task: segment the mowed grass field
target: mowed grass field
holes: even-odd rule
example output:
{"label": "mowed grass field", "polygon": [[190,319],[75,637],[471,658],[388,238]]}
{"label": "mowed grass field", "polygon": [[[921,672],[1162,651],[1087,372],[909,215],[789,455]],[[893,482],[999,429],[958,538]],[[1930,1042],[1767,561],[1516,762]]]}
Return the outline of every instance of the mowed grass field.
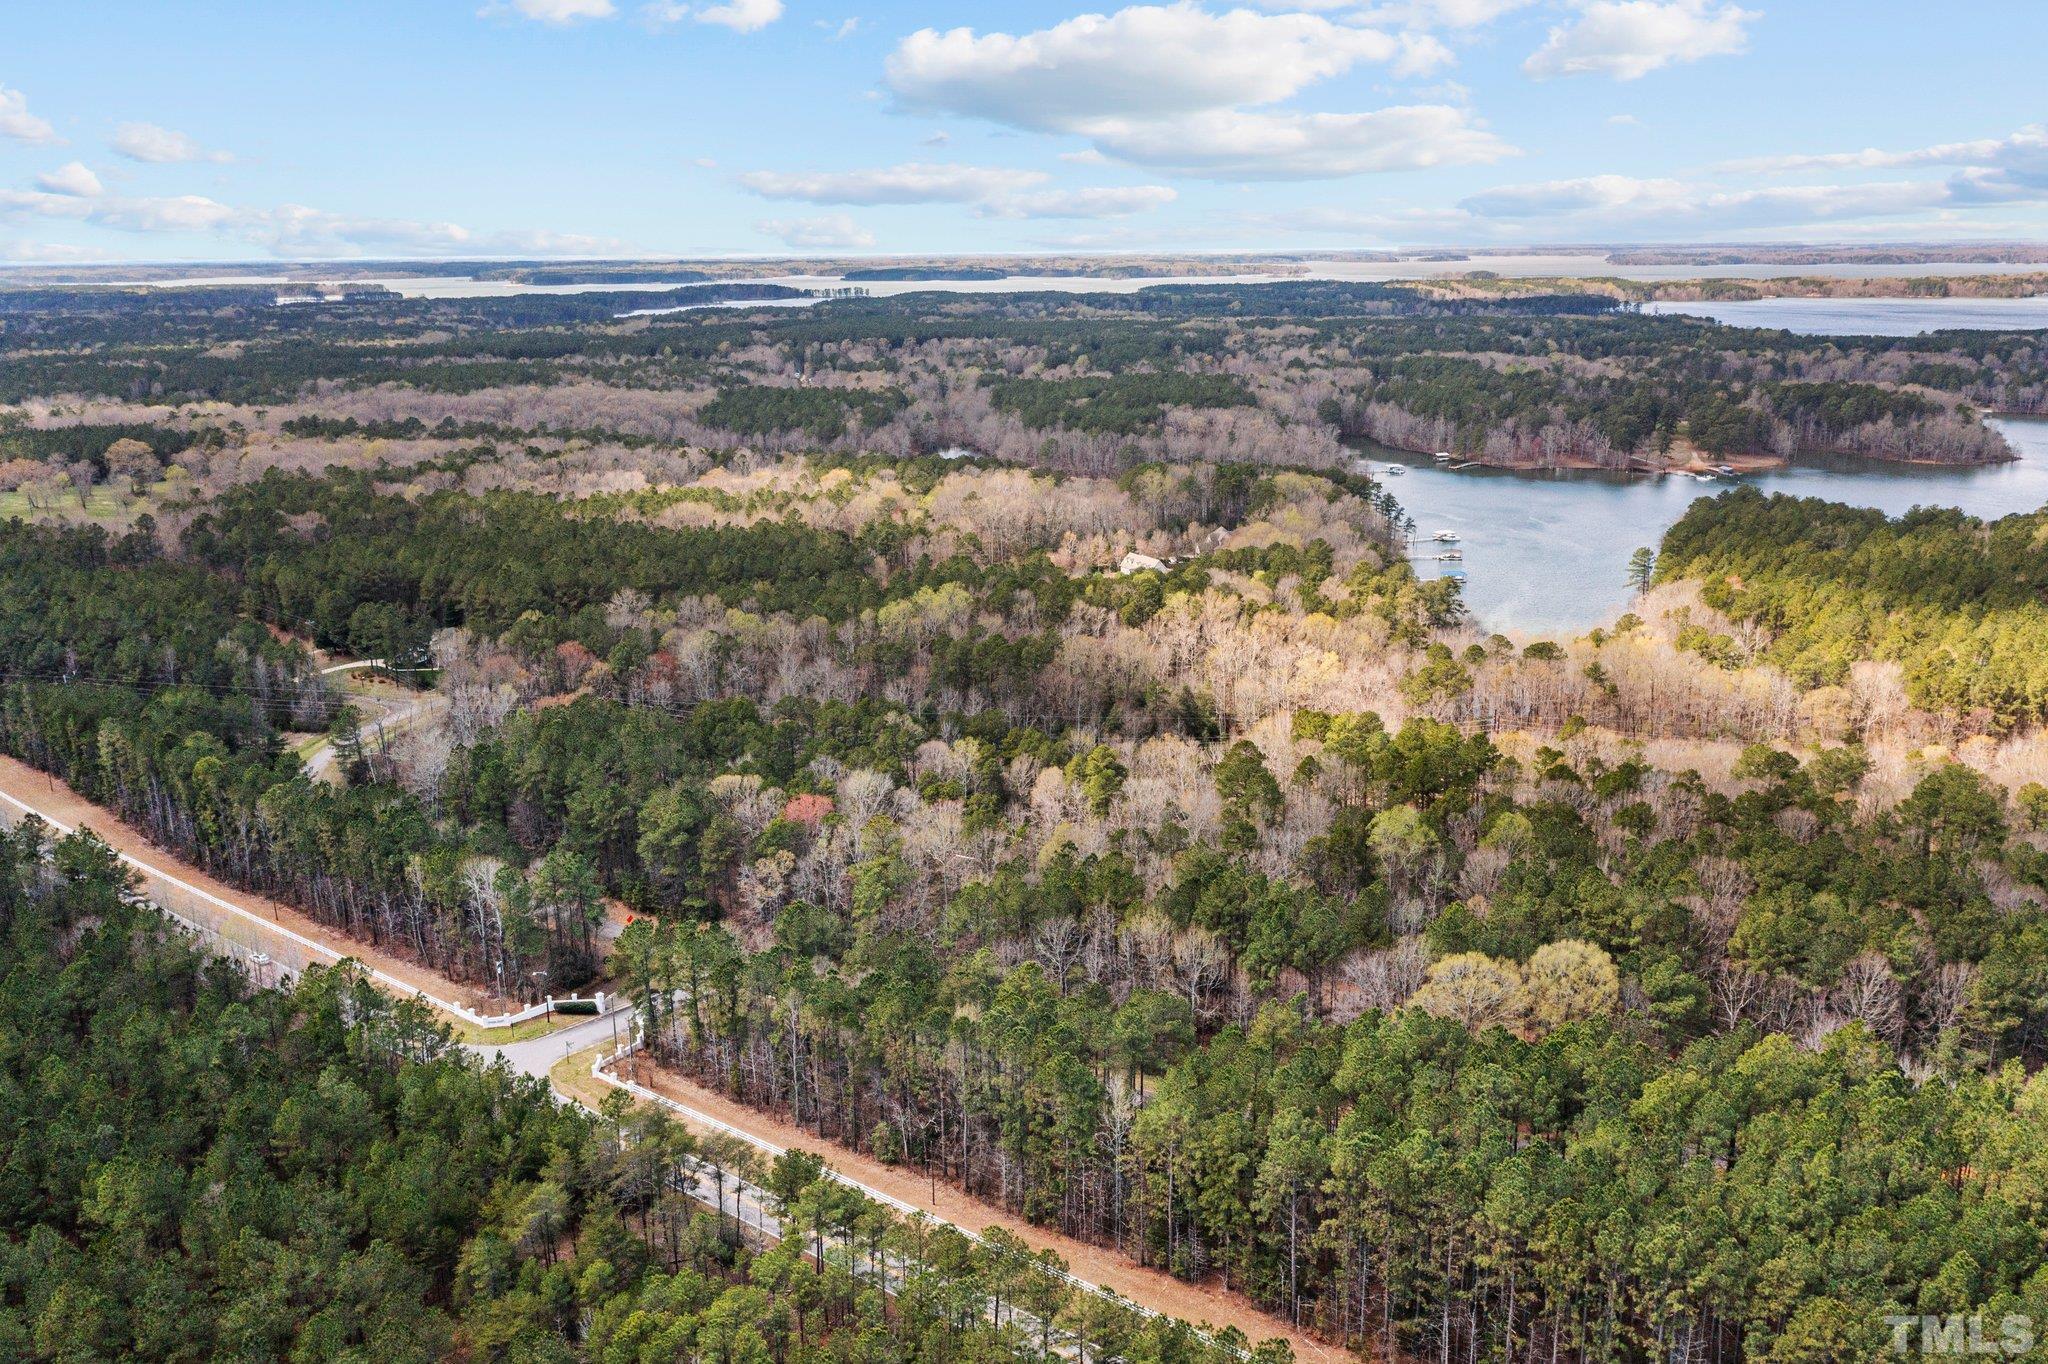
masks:
{"label": "mowed grass field", "polygon": [[60,496],[37,495],[39,506],[32,504],[28,495],[22,491],[0,492],[0,520],[51,521],[100,524],[112,528],[122,528],[133,524],[137,517],[153,508],[166,485],[160,482],[139,497],[124,492],[118,493],[106,485],[94,485],[82,507],[76,495],[67,490]]}

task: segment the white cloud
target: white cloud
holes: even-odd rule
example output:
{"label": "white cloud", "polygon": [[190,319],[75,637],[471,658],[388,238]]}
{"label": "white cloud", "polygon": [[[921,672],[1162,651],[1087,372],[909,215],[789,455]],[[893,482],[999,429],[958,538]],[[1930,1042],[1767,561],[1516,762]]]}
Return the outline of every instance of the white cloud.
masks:
{"label": "white cloud", "polygon": [[1812,227],[1933,210],[1961,202],[1951,185],[1938,180],[1722,190],[1669,179],[1639,179],[1615,174],[1503,187],[1468,197],[1459,205],[1477,218],[1495,221],[1541,221],[1604,234],[1642,230],[1658,232],[1719,232],[1795,226]]}
{"label": "white cloud", "polygon": [[781,18],[784,12],[783,0],[729,0],[729,2],[704,8],[694,15],[696,22],[723,26],[742,33],[757,31]]}
{"label": "white cloud", "polygon": [[1124,216],[1160,207],[1178,197],[1175,191],[1163,186],[1095,187],[1069,190],[1040,189],[1050,177],[1041,171],[953,164],[905,163],[890,167],[842,172],[794,173],[758,171],[739,176],[740,184],[764,198],[862,206],[933,204],[970,205],[978,216],[989,218],[1103,218]]}
{"label": "white cloud", "polygon": [[1404,57],[1403,41],[1374,30],[1350,27],[1307,14],[1263,15],[1241,9],[1218,16],[1182,2],[1168,6],[1134,6],[1110,15],[1083,15],[1021,37],[997,32],[979,35],[971,29],[921,30],[904,39],[886,63],[889,85],[906,104],[980,117],[1010,126],[1042,131],[1074,131],[1102,120],[1152,119],[1237,105],[1273,103],[1362,62],[1391,63]]}
{"label": "white cloud", "polygon": [[1099,150],[1092,148],[1059,153],[1057,158],[1068,163],[1087,165],[1103,165],[1108,163],[1108,158]]}
{"label": "white cloud", "polygon": [[1495,161],[1515,153],[1511,146],[1476,124],[1464,110],[1442,105],[1420,105],[1349,114],[1224,111],[1194,115],[1167,123],[1103,124],[1095,133],[1099,148],[1120,160],[1186,175],[1229,180],[1312,179]]}
{"label": "white cloud", "polygon": [[828,20],[821,19],[813,21],[815,26],[827,32],[829,41],[841,41],[853,35],[859,28],[862,22],[857,15],[843,19],[836,24]]}
{"label": "white cloud", "polygon": [[1608,75],[1617,80],[1634,80],[1668,65],[1741,52],[1747,43],[1746,25],[1759,15],[1715,0],[1590,0],[1571,23],[1550,29],[1547,42],[1523,63],[1524,72],[1539,79],[1586,74]]}
{"label": "white cloud", "polygon": [[428,255],[556,254],[587,255],[618,253],[626,245],[611,239],[540,231],[477,232],[457,224],[362,217],[289,204],[268,208],[231,206],[203,196],[122,196],[103,193],[54,192],[47,187],[35,190],[0,190],[0,219],[68,221],[130,233],[211,235],[264,248],[280,255],[302,256],[401,253]]}
{"label": "white cloud", "polygon": [[32,143],[50,143],[60,141],[50,122],[29,112],[26,96],[21,91],[0,87],[0,137]]}
{"label": "white cloud", "polygon": [[1667,179],[1642,179],[1619,175],[1600,175],[1585,177],[1503,186],[1463,199],[1463,208],[1482,217],[1511,218],[1573,214],[1603,214],[1682,210],[1689,201],[1689,189],[1679,181]]}
{"label": "white cloud", "polygon": [[876,243],[874,235],[843,214],[795,219],[769,219],[757,221],[754,225],[758,231],[778,238],[793,249],[808,250],[818,249],[853,250],[872,248]]}
{"label": "white cloud", "polygon": [[975,203],[1036,186],[1049,178],[1044,172],[950,164],[908,163],[880,169],[818,173],[749,172],[739,177],[741,184],[762,197],[825,204],[876,205],[880,204]]}
{"label": "white cloud", "polygon": [[135,161],[154,164],[205,162],[226,163],[234,158],[227,152],[206,149],[187,134],[144,122],[125,122],[118,127],[110,145],[117,154]]}
{"label": "white cloud", "polygon": [[[1368,22],[1419,28],[1471,29],[1486,25],[1507,14],[1534,4],[1537,0],[1399,0],[1369,7],[1360,16]],[[1335,4],[1314,6],[1318,8],[1338,8]]]}
{"label": "white cloud", "polygon": [[97,248],[71,244],[27,241],[0,242],[0,262],[17,263],[85,263],[112,260],[111,254]]}
{"label": "white cloud", "polygon": [[1955,166],[1996,173],[2038,185],[2048,185],[2048,124],[2031,124],[2006,137],[1946,143],[1899,151],[1871,148],[1853,152],[1752,158],[1725,163],[1720,169],[1733,172],[1777,174],[1822,169],[1895,169],[1925,166]]}
{"label": "white cloud", "polygon": [[[526,18],[550,24],[567,25],[585,21],[612,18],[617,12],[613,0],[511,0],[511,9]],[[488,13],[494,10],[494,6],[482,11]]]}
{"label": "white cloud", "polygon": [[198,195],[143,197],[98,196],[84,197],[71,193],[55,193],[45,190],[0,190],[0,217],[35,217],[73,220],[126,231],[145,233],[212,230],[232,223],[243,216],[238,210]]}
{"label": "white cloud", "polygon": [[1897,151],[1872,148],[1851,152],[1754,158],[1723,164],[1722,172],[1788,174],[1822,170],[1889,170],[1953,166],[1954,172],[1943,182],[1916,182],[1925,194],[1940,190],[1937,202],[1954,209],[2048,200],[2048,125],[2031,124],[2006,137],[1944,143]]}
{"label": "white cloud", "polygon": [[1327,177],[1498,159],[1513,150],[1461,111],[1432,104],[1366,113],[1302,113],[1266,108],[1364,63],[1389,66],[1396,75],[1418,75],[1451,59],[1436,38],[1408,32],[1399,36],[1306,13],[1263,14],[1241,9],[1215,15],[1189,3],[1129,7],[1109,15],[1084,15],[1026,35],[925,29],[906,38],[887,60],[888,85],[906,107],[971,116],[1020,130],[1085,136],[1097,155],[1184,174],[1222,179]]}
{"label": "white cloud", "polygon": [[784,0],[728,0],[724,3],[698,7],[675,0],[653,0],[639,11],[642,21],[653,29],[686,21],[725,27],[741,33],[755,32],[779,20],[785,12]]}
{"label": "white cloud", "polygon": [[1642,126],[1642,120],[1636,115],[1628,113],[1618,113],[1607,117],[1606,122],[1610,125],[1616,126],[1637,127]]}
{"label": "white cloud", "polygon": [[1008,219],[1107,219],[1124,217],[1158,209],[1178,198],[1177,191],[1165,186],[1143,185],[1123,187],[1094,187],[1071,190],[1056,190],[994,199],[976,208],[977,216]]}
{"label": "white cloud", "polygon": [[[1855,172],[1948,167],[1948,175],[1823,183],[1730,184],[1603,175],[1504,186],[1467,197],[1460,205],[1480,224],[1543,223],[1548,231],[1608,237],[1636,230],[1660,234],[1691,233],[1695,240],[1712,233],[1823,227],[1836,234],[1902,229],[1901,218],[1939,225],[1943,233],[1984,231],[1990,223],[1985,210],[2007,205],[2048,205],[2048,125],[2034,124],[2003,137],[1934,144],[1917,148],[1765,157],[1725,163],[1714,169],[1724,174],[1788,174],[1827,171]],[[2039,223],[2016,235],[2039,234]]]}
{"label": "white cloud", "polygon": [[104,191],[103,185],[95,173],[81,162],[75,160],[55,170],[37,176],[37,184],[43,190],[53,194],[88,198],[100,196]]}

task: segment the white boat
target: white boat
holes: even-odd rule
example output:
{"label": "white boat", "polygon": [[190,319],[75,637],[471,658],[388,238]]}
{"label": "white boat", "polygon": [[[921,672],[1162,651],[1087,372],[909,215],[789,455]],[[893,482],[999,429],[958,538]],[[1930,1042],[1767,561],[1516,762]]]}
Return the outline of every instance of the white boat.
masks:
{"label": "white boat", "polygon": [[1440,530],[1431,537],[1434,541],[1442,543],[1456,543],[1462,538],[1457,532],[1450,530]]}
{"label": "white boat", "polygon": [[1703,483],[1711,483],[1715,481],[1714,476],[1710,474],[1697,472],[1690,475],[1695,481]]}
{"label": "white boat", "polygon": [[1436,462],[1443,463],[1449,463],[1454,457],[1450,452],[1444,451],[1435,452],[1432,457]]}
{"label": "white boat", "polygon": [[1400,476],[1406,473],[1405,466],[1397,465],[1387,465],[1379,471],[1383,476]]}

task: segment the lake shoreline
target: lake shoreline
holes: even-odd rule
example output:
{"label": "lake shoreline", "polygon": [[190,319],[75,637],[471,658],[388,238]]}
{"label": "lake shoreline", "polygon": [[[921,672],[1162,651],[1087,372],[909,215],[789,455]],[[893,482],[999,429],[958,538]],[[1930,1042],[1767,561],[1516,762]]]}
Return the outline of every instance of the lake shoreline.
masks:
{"label": "lake shoreline", "polygon": [[[1800,456],[1838,459],[1876,466],[1902,466],[1918,469],[1972,470],[2007,465],[2021,458],[2016,452],[1996,459],[1964,462],[1872,456],[1845,451],[1814,449],[1797,451],[1794,456],[1753,453],[1719,456],[1699,455],[1683,461],[1647,465],[1642,457],[1632,457],[1627,464],[1615,465],[1584,458],[1567,458],[1547,463],[1498,463],[1480,456],[1455,453],[1449,468],[1455,470],[1473,466],[1502,473],[1599,473],[1647,477],[1675,474],[1716,474],[1724,467],[1739,475],[1775,471],[1793,467]],[[1426,460],[1432,459],[1434,452],[1395,446],[1368,438],[1347,438],[1346,444],[1367,443],[1376,448]],[[2040,420],[2038,414],[2008,414],[2018,420]]]}
{"label": "lake shoreline", "polygon": [[[1731,476],[1700,480],[1680,471],[1437,465],[1428,456],[1367,441],[1346,442],[1360,468],[1370,468],[1425,538],[1443,530],[1457,534],[1458,560],[1438,561],[1436,545],[1418,546],[1413,568],[1425,580],[1455,572],[1463,575],[1463,594],[1477,626],[1513,635],[1562,637],[1584,633],[1627,607],[1626,561],[1636,547],[1657,547],[1665,531],[1696,499],[1724,494],[1739,485],[1902,515],[1916,506],[1950,507],[1987,521],[2048,505],[2048,417],[1987,417],[2006,437],[2018,458],[1993,464],[1951,465],[1887,461],[1804,453],[1760,463]],[[1403,469],[1401,477],[1377,474],[1387,464]]]}

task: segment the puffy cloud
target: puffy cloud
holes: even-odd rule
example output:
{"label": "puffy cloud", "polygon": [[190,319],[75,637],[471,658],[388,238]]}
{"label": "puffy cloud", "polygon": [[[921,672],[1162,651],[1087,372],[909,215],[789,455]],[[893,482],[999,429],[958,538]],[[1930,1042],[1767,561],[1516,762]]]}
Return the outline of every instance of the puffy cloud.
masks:
{"label": "puffy cloud", "polygon": [[40,191],[0,191],[0,216],[27,216],[75,220],[125,231],[148,233],[214,230],[234,223],[244,216],[239,210],[199,195],[133,197],[111,196],[81,197],[75,194]]}
{"label": "puffy cloud", "polygon": [[39,175],[36,182],[42,190],[53,194],[87,198],[100,196],[105,189],[95,173],[81,162],[75,160],[55,170]]}
{"label": "puffy cloud", "polygon": [[1011,219],[1105,219],[1123,217],[1157,209],[1177,199],[1177,191],[1165,186],[1142,185],[1123,187],[1095,187],[1072,190],[1059,190],[997,198],[983,204],[976,209],[978,216]]}
{"label": "puffy cloud", "polygon": [[0,137],[32,143],[52,143],[60,140],[49,122],[29,111],[26,96],[21,91],[0,87]]}
{"label": "puffy cloud", "polygon": [[1109,15],[1083,15],[1025,35],[924,29],[905,39],[887,60],[888,85],[907,107],[961,114],[1028,131],[1082,135],[1102,154],[1128,162],[1218,179],[1325,177],[1497,159],[1513,150],[1461,111],[1439,106],[1410,106],[1365,113],[1303,113],[1263,109],[1363,63],[1387,65],[1398,75],[1420,74],[1450,59],[1437,39],[1409,32],[1398,36],[1304,12],[1266,14],[1240,9],[1216,15],[1188,3],[1129,7]]}
{"label": "puffy cloud", "polygon": [[233,159],[229,153],[206,149],[188,135],[145,122],[125,122],[118,127],[110,145],[117,154],[135,161],[154,164],[205,162],[225,163]]}
{"label": "puffy cloud", "polygon": [[[510,8],[523,17],[541,22],[558,25],[567,25],[590,20],[610,18],[617,13],[613,0],[511,0]],[[485,13],[493,12],[496,7],[487,7]]]}
{"label": "puffy cloud", "polygon": [[242,215],[235,209],[202,196],[117,197],[113,196],[82,197],[74,193],[56,193],[45,189],[0,191],[0,217],[35,217],[73,220],[126,231],[149,233],[216,229],[234,222]]}
{"label": "puffy cloud", "polygon": [[1470,196],[1461,203],[1465,209],[1480,216],[1500,218],[1679,210],[1690,201],[1686,185],[1670,179],[1641,179],[1619,175],[1594,176],[1505,186]]}
{"label": "puffy cloud", "polygon": [[1186,3],[1167,6],[1134,6],[1110,15],[1082,15],[1038,32],[1017,35],[923,29],[905,39],[887,61],[888,84],[906,104],[961,113],[1016,127],[1045,131],[1076,131],[1100,120],[1148,119],[1238,105],[1272,103],[1363,62],[1390,63],[1403,55],[1401,41],[1375,30],[1348,27],[1308,14],[1262,15],[1243,9],[1216,16]]}
{"label": "puffy cloud", "polygon": [[795,219],[765,219],[754,223],[756,230],[779,239],[793,249],[857,250],[871,248],[876,244],[875,236],[844,213]]}
{"label": "puffy cloud", "polygon": [[1479,223],[1546,222],[1551,230],[1610,236],[1634,230],[1710,234],[1716,232],[1824,226],[1837,234],[1861,230],[1860,224],[1917,216],[1948,231],[1982,225],[1980,211],[1991,206],[2048,203],[2048,127],[2035,123],[2004,137],[1934,144],[1918,148],[1778,156],[1730,162],[1716,168],[1723,173],[1784,174],[1833,170],[1851,172],[1951,167],[1947,176],[1803,184],[1771,183],[1736,185],[1602,175],[1500,187],[1467,197],[1460,205]]}
{"label": "puffy cloud", "polygon": [[976,203],[1041,184],[1048,178],[1043,172],[949,164],[907,163],[885,168],[831,173],[750,172],[739,176],[740,183],[762,197],[825,204],[878,205],[883,204]]}
{"label": "puffy cloud", "polygon": [[1634,80],[1668,65],[1741,52],[1747,43],[1746,27],[1758,14],[1711,0],[1590,0],[1571,23],[1550,29],[1547,42],[1524,62],[1523,71],[1538,79],[1585,74],[1607,75],[1619,80]]}
{"label": "puffy cloud", "polygon": [[1753,158],[1726,163],[1721,169],[1737,172],[1774,174],[1819,170],[1901,169],[1928,166],[1955,166],[1966,170],[1957,180],[2012,192],[2048,190],[2048,125],[2031,124],[2006,137],[1946,143],[1899,151],[1889,151],[1873,148],[1850,152]]}
{"label": "puffy cloud", "polygon": [[723,26],[742,33],[757,31],[781,18],[784,12],[783,0],[729,0],[729,2],[703,8],[693,16],[700,23]]}
{"label": "puffy cloud", "polygon": [[1311,179],[1494,161],[1515,153],[1511,146],[1476,124],[1464,110],[1442,105],[1418,105],[1352,114],[1221,111],[1196,115],[1168,123],[1133,123],[1099,128],[1097,145],[1118,159],[1187,175],[1223,179]]}

